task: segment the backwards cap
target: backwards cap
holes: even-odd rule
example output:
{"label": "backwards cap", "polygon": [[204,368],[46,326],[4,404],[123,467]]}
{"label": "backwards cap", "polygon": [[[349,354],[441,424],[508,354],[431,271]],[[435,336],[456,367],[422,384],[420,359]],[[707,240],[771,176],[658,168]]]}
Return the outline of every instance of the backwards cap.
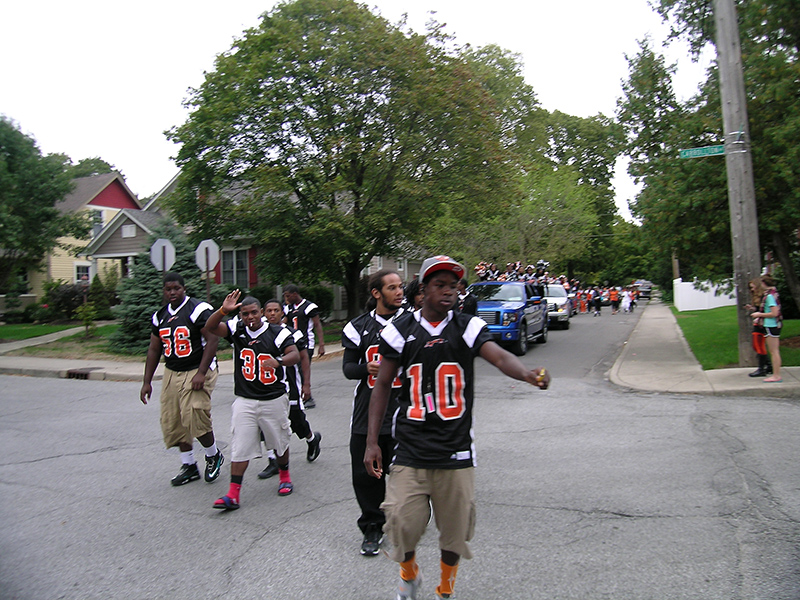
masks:
{"label": "backwards cap", "polygon": [[420,280],[424,281],[436,271],[444,270],[453,272],[459,280],[464,277],[465,269],[461,264],[448,256],[444,255],[439,255],[426,259],[422,264],[420,274]]}

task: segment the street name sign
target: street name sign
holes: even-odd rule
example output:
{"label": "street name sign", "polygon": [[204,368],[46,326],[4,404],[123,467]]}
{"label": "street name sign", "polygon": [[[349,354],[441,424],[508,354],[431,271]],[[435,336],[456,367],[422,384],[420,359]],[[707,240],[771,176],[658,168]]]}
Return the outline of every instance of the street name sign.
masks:
{"label": "street name sign", "polygon": [[713,146],[697,147],[698,148],[683,149],[679,151],[679,158],[693,158],[718,155],[722,155],[725,154],[725,149],[724,145],[711,145]]}

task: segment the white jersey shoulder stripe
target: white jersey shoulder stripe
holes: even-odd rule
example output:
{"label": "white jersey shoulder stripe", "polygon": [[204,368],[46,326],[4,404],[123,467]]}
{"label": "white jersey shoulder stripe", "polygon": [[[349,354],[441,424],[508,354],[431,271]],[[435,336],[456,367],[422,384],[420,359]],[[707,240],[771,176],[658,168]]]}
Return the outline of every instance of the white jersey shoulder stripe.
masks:
{"label": "white jersey shoulder stripe", "polygon": [[381,336],[397,353],[401,353],[405,344],[405,340],[394,324],[390,322],[381,332]]}
{"label": "white jersey shoulder stripe", "polygon": [[291,338],[293,342],[294,341],[291,333],[286,328],[282,328],[280,332],[276,337],[275,341],[275,345],[280,348],[287,338]]}
{"label": "white jersey shoulder stripe", "polygon": [[474,347],[475,340],[482,329],[487,326],[486,322],[479,317],[473,316],[470,320],[462,336],[464,340],[470,348]]}
{"label": "white jersey shoulder stripe", "polygon": [[204,311],[209,310],[214,311],[213,307],[209,303],[205,302],[200,302],[194,309],[190,315],[190,319],[193,323],[196,322],[199,317]]}
{"label": "white jersey shoulder stripe", "polygon": [[347,323],[343,330],[343,335],[352,342],[356,346],[360,346],[361,342],[361,336],[358,331],[353,325],[352,321]]}

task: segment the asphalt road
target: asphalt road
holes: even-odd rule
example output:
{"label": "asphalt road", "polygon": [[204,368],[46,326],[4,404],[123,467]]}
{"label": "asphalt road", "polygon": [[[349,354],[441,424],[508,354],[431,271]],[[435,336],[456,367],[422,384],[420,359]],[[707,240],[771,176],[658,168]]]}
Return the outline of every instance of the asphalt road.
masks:
{"label": "asphalt road", "polygon": [[[530,366],[546,365],[555,377],[550,390],[543,392],[507,378],[485,363],[479,366],[476,415],[478,523],[471,561],[463,561],[456,586],[457,599],[781,599],[800,598],[800,493],[799,405],[790,401],[635,393],[617,388],[603,379],[639,315],[612,316],[606,308],[602,317],[579,316],[568,331],[552,330],[547,345],[534,344],[524,360]],[[324,434],[322,455],[314,464],[305,462],[305,443],[292,440],[294,494],[284,499],[277,496],[277,481],[256,479],[257,463],[245,475],[241,509],[230,514],[212,510],[212,501],[227,491],[228,464],[218,482],[173,488],[168,483],[179,467],[178,455],[161,447],[157,404],[140,405],[136,383],[0,377],[0,598],[30,599],[157,598],[230,598],[388,600],[394,597],[398,569],[387,557],[363,558],[358,552],[357,509],[349,479],[348,423],[353,384],[342,377],[339,359],[313,364],[313,389],[319,407],[309,411],[309,421]],[[223,376],[214,395],[214,420],[223,451],[228,445],[232,380]],[[429,599],[439,574],[435,531],[429,530],[418,552]]]}

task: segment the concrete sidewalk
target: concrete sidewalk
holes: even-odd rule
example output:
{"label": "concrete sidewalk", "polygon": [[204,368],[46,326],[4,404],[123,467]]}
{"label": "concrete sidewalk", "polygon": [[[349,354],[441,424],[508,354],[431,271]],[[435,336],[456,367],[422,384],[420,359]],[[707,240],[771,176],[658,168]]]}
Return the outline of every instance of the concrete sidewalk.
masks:
{"label": "concrete sidewalk", "polygon": [[762,378],[752,378],[747,375],[753,371],[753,367],[708,370],[704,371],[693,355],[670,309],[655,298],[645,306],[643,314],[609,373],[609,378],[614,384],[640,391],[699,394],[725,396],[752,396],[786,398],[800,398],[800,367],[781,368],[783,383],[765,383]]}
{"label": "concrete sidewalk", "polygon": [[[726,396],[754,396],[784,398],[800,398],[800,367],[781,368],[783,383],[764,383],[763,378],[749,378],[752,367],[703,371],[691,352],[670,309],[655,298],[643,307],[643,314],[609,373],[610,382],[637,391],[700,394]],[[46,343],[82,331],[82,326],[45,336],[16,342],[0,344],[0,373],[32,376],[119,381],[140,381],[143,373],[143,362],[55,359],[4,355],[10,351],[22,347]],[[341,356],[341,344],[326,344],[326,354],[322,357],[315,356],[315,362]],[[220,374],[233,374],[233,360],[220,361]],[[163,362],[156,371],[155,379],[160,379],[163,373]]]}

